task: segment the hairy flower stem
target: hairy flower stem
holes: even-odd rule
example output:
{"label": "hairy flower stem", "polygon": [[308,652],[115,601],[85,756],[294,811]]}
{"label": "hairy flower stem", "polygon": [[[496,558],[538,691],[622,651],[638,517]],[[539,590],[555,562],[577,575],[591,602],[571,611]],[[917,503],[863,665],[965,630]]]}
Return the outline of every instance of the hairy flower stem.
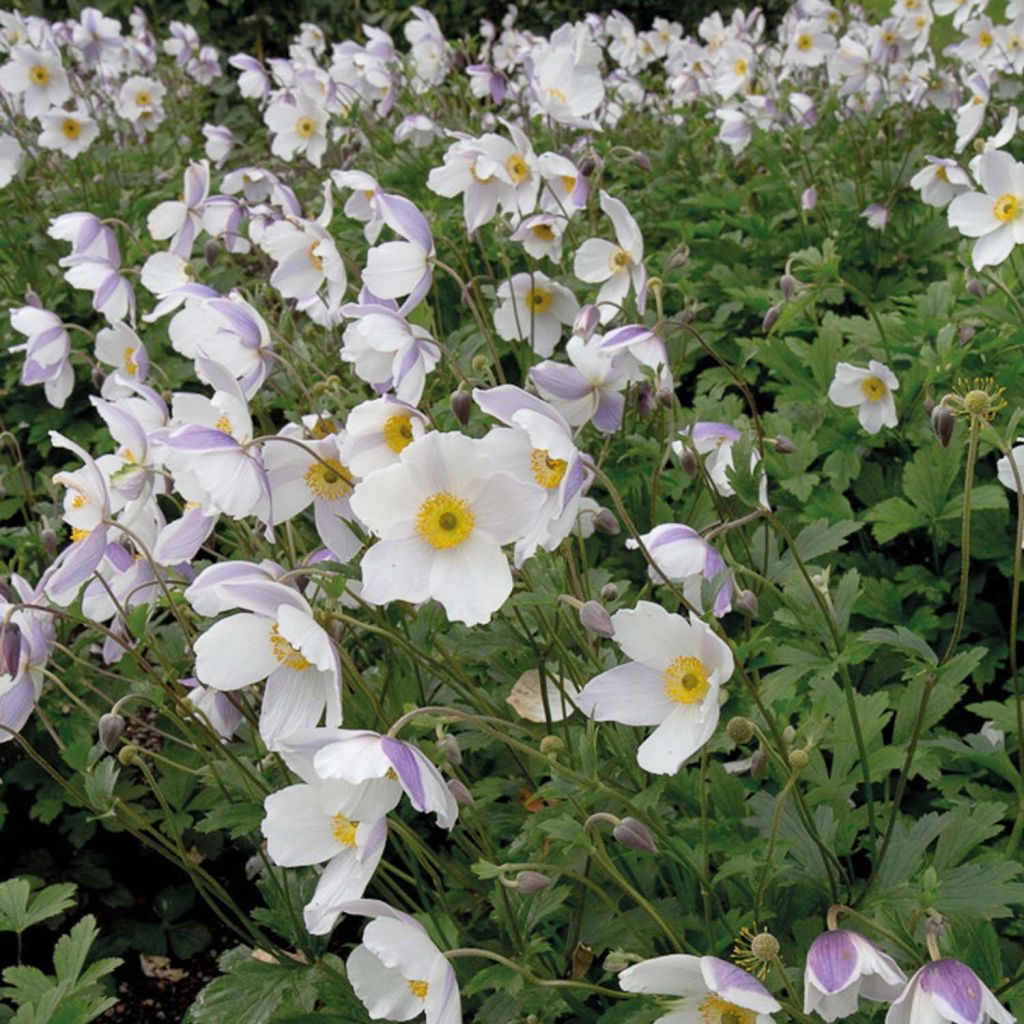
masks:
{"label": "hairy flower stem", "polygon": [[564,979],[543,979],[536,976],[531,971],[512,960],[492,951],[475,948],[459,948],[445,952],[444,956],[449,959],[475,957],[491,960],[504,966],[520,975],[532,984],[548,988],[575,988],[597,993],[611,998],[622,999],[633,998],[632,994],[586,982]]}

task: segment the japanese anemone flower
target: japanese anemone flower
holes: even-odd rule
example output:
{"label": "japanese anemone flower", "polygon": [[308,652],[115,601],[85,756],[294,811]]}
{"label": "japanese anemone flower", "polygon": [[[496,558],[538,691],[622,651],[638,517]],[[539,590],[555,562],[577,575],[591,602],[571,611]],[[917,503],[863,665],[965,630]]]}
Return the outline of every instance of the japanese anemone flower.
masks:
{"label": "japanese anemone flower", "polygon": [[658,726],[637,750],[637,764],[653,774],[672,774],[711,738],[719,717],[719,689],[731,676],[735,665],[730,648],[701,620],[692,616],[689,620],[643,600],[632,610],[620,610],[612,616],[615,641],[631,661],[593,677],[576,700],[580,709],[594,719],[639,726]]}
{"label": "japanese anemone flower", "polygon": [[983,154],[979,163],[978,176],[983,192],[965,192],[952,199],[947,210],[949,224],[966,236],[977,239],[972,250],[972,263],[976,270],[1002,263],[1010,254],[1014,246],[1024,241],[1024,166],[1004,151],[993,150]]}
{"label": "japanese anemone flower", "polygon": [[688,1024],[699,1019],[707,1024],[771,1024],[771,1015],[782,1007],[754,976],[734,965],[715,957],[677,954],[654,958],[631,966],[618,975],[620,986],[624,991],[678,997],[668,1014],[657,1019],[662,1024]]}
{"label": "japanese anemone flower", "polygon": [[503,546],[520,538],[530,526],[542,496],[536,488],[518,480],[491,459],[488,445],[460,434],[431,432],[403,448],[396,464],[373,473],[355,487],[349,503],[356,516],[381,539],[362,556],[363,598],[372,603],[439,600],[451,620],[473,625],[487,623],[511,593],[513,581]]}

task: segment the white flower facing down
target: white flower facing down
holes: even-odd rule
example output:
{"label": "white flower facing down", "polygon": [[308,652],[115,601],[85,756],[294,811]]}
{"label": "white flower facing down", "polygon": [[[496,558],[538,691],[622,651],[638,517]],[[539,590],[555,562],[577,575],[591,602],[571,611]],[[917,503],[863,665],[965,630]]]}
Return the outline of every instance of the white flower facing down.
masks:
{"label": "white flower facing down", "polygon": [[374,918],[364,931],[362,944],[355,948],[346,962],[348,980],[374,1020],[408,1021],[424,1013],[426,1024],[462,1024],[461,1004],[455,972],[445,957],[415,919],[377,900],[354,900],[343,905],[344,912],[364,915]]}
{"label": "white flower facing down", "polygon": [[396,464],[373,473],[356,486],[350,500],[351,509],[381,539],[366,552],[362,559],[363,599],[379,605],[394,600],[421,602],[434,598],[443,605],[449,619],[471,625],[487,623],[511,593],[513,581],[503,546],[520,538],[532,522],[541,498],[538,489],[521,482],[489,458],[490,447],[458,433],[427,433],[403,449]]}
{"label": "white flower facing down", "polygon": [[670,1005],[670,1012],[657,1020],[662,1024],[690,1024],[701,1020],[705,1024],[772,1024],[772,1014],[782,1007],[754,976],[732,964],[712,956],[696,956],[678,954],[653,958],[628,968],[619,975],[620,986],[624,991],[678,997],[677,1001]]}
{"label": "white flower facing down", "polygon": [[298,783],[270,794],[264,801],[266,815],[261,827],[267,842],[267,853],[275,864],[285,867],[307,866],[326,863],[311,900],[304,909],[304,923],[311,934],[327,934],[335,924],[345,901],[360,898],[376,869],[384,849],[387,833],[386,814],[394,808],[401,795],[399,784],[387,777],[355,785],[337,780]]}
{"label": "white flower facing down", "polygon": [[843,408],[857,407],[859,424],[870,434],[877,434],[883,426],[895,427],[898,421],[892,392],[900,387],[897,378],[885,364],[871,359],[866,369],[842,361],[837,365],[834,378],[829,388],[828,397],[835,404]]}
{"label": "white flower facing down", "polygon": [[702,620],[669,613],[658,605],[641,600],[633,610],[620,610],[613,615],[614,640],[631,661],[598,675],[588,683],[576,701],[581,710],[594,719],[638,726],[658,726],[637,750],[638,765],[654,774],[672,774],[710,739],[719,719],[719,689],[733,674],[734,662],[730,649]]}
{"label": "white flower facing down", "polygon": [[1002,263],[1010,254],[1014,246],[1024,241],[1024,166],[1005,152],[994,150],[983,154],[979,162],[978,177],[983,192],[965,192],[957,196],[950,202],[947,213],[949,225],[958,229],[963,235],[977,239],[972,250],[972,263],[976,270]]}

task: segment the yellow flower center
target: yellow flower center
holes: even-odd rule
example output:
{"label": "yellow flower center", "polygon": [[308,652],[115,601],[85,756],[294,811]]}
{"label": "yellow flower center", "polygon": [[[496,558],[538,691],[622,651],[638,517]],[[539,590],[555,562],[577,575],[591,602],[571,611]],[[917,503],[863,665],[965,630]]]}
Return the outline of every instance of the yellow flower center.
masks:
{"label": "yellow flower center", "polygon": [[125,372],[131,376],[135,376],[138,372],[138,365],[134,357],[135,349],[132,347],[127,347],[123,350],[122,357],[122,365]]}
{"label": "yellow flower center", "polygon": [[568,95],[562,90],[554,87],[550,87],[545,91],[553,98],[559,102],[564,104],[568,104]]}
{"label": "yellow flower center", "polygon": [[978,35],[977,40],[978,44],[981,48],[986,49],[991,46],[993,42],[993,35],[987,31],[981,31]]}
{"label": "yellow flower center", "polygon": [[296,122],[295,129],[300,138],[307,139],[315,132],[315,123],[309,116],[300,116]]}
{"label": "yellow flower center", "polygon": [[810,34],[804,33],[799,35],[796,41],[796,47],[801,51],[805,52],[811,49],[813,45],[813,38]]}
{"label": "yellow flower center", "polygon": [[448,492],[439,492],[423,502],[416,516],[416,529],[419,536],[436,549],[448,549],[456,547],[465,541],[473,531],[475,519],[472,510],[466,501]]}
{"label": "yellow flower center", "polygon": [[532,449],[530,459],[531,468],[534,478],[538,484],[546,489],[551,490],[558,487],[565,475],[567,468],[567,460],[557,459],[552,459],[548,451],[541,449]]}
{"label": "yellow flower center", "polygon": [[577,179],[573,176],[563,175],[559,177],[563,187],[568,194],[575,191]]}
{"label": "yellow flower center", "polygon": [[136,95],[135,99],[138,106],[143,107],[148,107],[152,102],[150,93],[146,90],[141,90]]}
{"label": "yellow flower center", "polygon": [[73,543],[78,543],[86,539],[90,535],[91,531],[74,527],[71,532],[71,538]]}
{"label": "yellow flower center", "polygon": [[297,671],[301,671],[312,667],[312,663],[305,658],[288,640],[281,635],[278,625],[274,622],[270,632],[270,643],[275,657],[284,666]]}
{"label": "yellow flower center", "polygon": [[524,299],[526,306],[536,314],[542,314],[548,311],[553,301],[553,296],[552,292],[541,287],[536,287],[531,289],[525,294]]}
{"label": "yellow flower center", "polygon": [[120,450],[118,454],[126,463],[137,464],[139,460],[137,456],[132,449],[125,447]]}
{"label": "yellow flower center", "polygon": [[884,382],[876,376],[870,376],[861,381],[860,387],[865,399],[871,402],[875,402],[880,400],[887,394],[887,388]]}
{"label": "yellow flower center", "polygon": [[308,247],[307,254],[309,261],[313,267],[319,271],[322,271],[324,267],[324,258],[316,251],[321,242],[315,241]]}
{"label": "yellow flower center", "polygon": [[227,434],[232,434],[232,427],[229,419],[226,415],[222,415],[214,422],[214,428]]}
{"label": "yellow flower center", "polygon": [[937,169],[935,175],[938,180],[948,183],[949,181],[947,170],[945,166],[940,165]]}
{"label": "yellow flower center", "polygon": [[410,416],[405,414],[398,414],[389,418],[384,424],[383,433],[384,441],[391,451],[399,453],[414,440]]}
{"label": "yellow flower center", "polygon": [[304,476],[305,483],[316,498],[331,501],[340,500],[352,491],[351,475],[341,462],[333,458],[328,458],[321,462],[315,462],[307,470]]}
{"label": "yellow flower center", "polygon": [[898,38],[895,32],[891,30],[888,30],[882,34],[882,40],[885,44],[890,46],[895,44]]}
{"label": "yellow flower center", "polygon": [[530,171],[528,166],[521,156],[517,154],[513,154],[506,161],[505,166],[514,184],[517,185],[530,177]]}
{"label": "yellow flower center", "polygon": [[609,262],[609,266],[613,273],[620,273],[626,271],[632,263],[632,257],[625,249],[617,248],[610,257]]}
{"label": "yellow flower center", "polygon": [[65,118],[61,124],[61,132],[68,140],[75,140],[79,138],[81,134],[81,123],[73,118]]}
{"label": "yellow flower center", "polygon": [[755,1012],[733,1004],[713,994],[708,994],[698,1007],[698,1011],[705,1024],[753,1024],[757,1016]]}
{"label": "yellow flower center", "polygon": [[673,660],[664,671],[663,677],[666,694],[671,699],[683,704],[693,704],[701,702],[710,691],[706,668],[699,659],[691,656],[682,656]]}
{"label": "yellow flower center", "polygon": [[79,509],[86,505],[86,499],[80,493],[76,493],[72,499],[71,504],[72,508]]}
{"label": "yellow flower center", "polygon": [[39,86],[44,86],[48,84],[50,80],[50,73],[47,68],[41,65],[35,65],[29,71],[29,78],[32,84]]}
{"label": "yellow flower center", "polygon": [[429,989],[429,985],[426,980],[407,980],[406,984],[413,995],[421,1000],[425,999]]}
{"label": "yellow flower center", "polygon": [[1005,193],[998,198],[993,205],[993,214],[997,220],[1005,223],[1014,219],[1019,214],[1019,201],[1017,197],[1009,193]]}
{"label": "yellow flower center", "polygon": [[748,62],[743,59],[737,59],[734,64],[734,73],[737,75],[742,76],[746,74],[748,69]]}
{"label": "yellow flower center", "polygon": [[544,241],[548,242],[553,241],[555,237],[555,233],[551,226],[547,224],[539,224],[532,227],[531,230],[534,236]]}
{"label": "yellow flower center", "polygon": [[356,838],[359,822],[353,821],[341,814],[337,814],[332,817],[332,833],[338,842],[344,846],[352,846],[356,845]]}

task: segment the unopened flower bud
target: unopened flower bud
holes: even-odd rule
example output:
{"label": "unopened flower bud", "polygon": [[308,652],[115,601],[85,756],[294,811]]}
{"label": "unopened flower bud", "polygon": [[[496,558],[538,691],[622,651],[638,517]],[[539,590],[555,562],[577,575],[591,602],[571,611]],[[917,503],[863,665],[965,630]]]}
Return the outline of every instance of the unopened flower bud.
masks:
{"label": "unopened flower bud", "polygon": [[437,739],[436,745],[443,758],[447,763],[457,767],[462,764],[462,758],[460,746],[457,739],[453,735],[446,733]]}
{"label": "unopened flower bud", "polygon": [[793,441],[785,435],[778,435],[775,439],[775,450],[781,454],[792,454],[796,452],[796,447]]}
{"label": "unopened flower bud", "polygon": [[784,273],[780,280],[780,288],[783,296],[787,301],[791,299],[795,293],[799,283],[790,273]]}
{"label": "unopened flower bud", "polygon": [[673,390],[669,387],[660,387],[657,391],[656,395],[658,403],[663,407],[671,409],[675,403],[675,395]]}
{"label": "unopened flower bud", "polygon": [[658,853],[657,846],[649,829],[640,821],[632,817],[624,817],[613,829],[613,837],[629,849],[639,852],[650,853]]}
{"label": "unopened flower bud", "polygon": [[777,321],[781,313],[781,308],[777,305],[773,305],[766,313],[762,321],[762,329],[766,334],[770,331]]}
{"label": "unopened flower bud", "polygon": [[818,194],[816,188],[812,187],[805,188],[801,195],[801,209],[806,212],[813,211],[816,207],[818,199]]}
{"label": "unopened flower bud", "polygon": [[33,289],[29,288],[25,290],[24,299],[26,304],[39,308],[43,308],[43,304],[39,295]]}
{"label": "unopened flower bud", "polygon": [[525,895],[531,895],[544,891],[552,885],[552,879],[544,874],[530,870],[519,871],[515,878],[516,887],[519,892]]}
{"label": "unopened flower bud", "polygon": [[475,373],[483,373],[488,370],[490,363],[487,357],[481,354],[474,356],[471,362],[471,365]]}
{"label": "unopened flower bud", "polygon": [[958,341],[961,346],[965,346],[972,340],[975,335],[975,328],[969,324],[962,324],[958,331]]}
{"label": "unopened flower bud", "polygon": [[573,333],[581,337],[584,341],[589,340],[599,325],[600,321],[600,312],[597,306],[590,303],[581,307],[575,317],[573,324]]}
{"label": "unopened flower bud", "polygon": [[763,747],[759,747],[751,757],[750,771],[751,777],[756,778],[763,774],[768,765],[769,757],[767,752]]}
{"label": "unopened flower bud", "polygon": [[744,614],[751,618],[757,617],[759,606],[757,596],[750,590],[744,588],[736,597],[734,602],[737,609]]}
{"label": "unopened flower bud", "polygon": [[94,366],[91,371],[90,378],[93,389],[100,390],[102,387],[107,375],[105,371],[99,366]]}
{"label": "unopened flower bud", "polygon": [[0,625],[0,668],[4,669],[8,675],[13,676],[17,674],[20,662],[22,642],[21,628],[15,623],[8,621]]}
{"label": "unopened flower bud", "polygon": [[587,157],[579,164],[579,173],[585,178],[592,176],[597,167],[597,161],[592,157]]}
{"label": "unopened flower bud", "polygon": [[754,734],[754,730],[753,723],[747,718],[740,716],[735,716],[728,721],[726,728],[727,734],[732,741],[737,744],[744,744],[750,741]]}
{"label": "unopened flower bud", "polygon": [[263,859],[259,854],[255,854],[247,859],[244,865],[244,873],[247,881],[251,881],[258,877],[264,869],[265,865]]}
{"label": "unopened flower bud", "polygon": [[119,751],[117,757],[118,761],[123,765],[127,766],[137,763],[141,758],[139,747],[133,744],[125,744]]}
{"label": "unopened flower bud", "polygon": [[954,412],[945,403],[939,403],[931,412],[931,426],[941,446],[948,447],[951,441],[954,430],[956,419]]}
{"label": "unopened flower bud", "polygon": [[469,790],[460,780],[454,779],[449,779],[447,783],[448,788],[458,805],[467,807],[473,805],[475,801]]}
{"label": "unopened flower bud", "polygon": [[212,269],[215,265],[221,248],[218,242],[214,239],[210,239],[205,243],[204,250],[204,260],[208,268]]}
{"label": "unopened flower bud", "polygon": [[539,744],[539,749],[542,754],[551,757],[557,757],[564,749],[565,743],[560,737],[553,735],[546,735],[541,740]]}
{"label": "unopened flower bud", "polygon": [[973,297],[980,299],[984,298],[986,293],[983,283],[978,278],[972,278],[966,282],[966,289]]}
{"label": "unopened flower bud", "polygon": [[651,160],[645,153],[637,151],[632,155],[632,163],[645,172],[650,172],[654,169]]}
{"label": "unopened flower bud", "polygon": [[619,594],[617,586],[613,583],[609,582],[602,587],[600,593],[601,600],[605,602],[612,602],[618,599]]}
{"label": "unopened flower bud", "polygon": [[620,525],[614,513],[609,509],[605,508],[601,508],[594,516],[592,521],[595,532],[599,533],[606,536],[617,536],[621,531]]}
{"label": "unopened flower bud", "polygon": [[751,939],[750,948],[752,955],[758,960],[765,963],[771,962],[778,956],[780,948],[778,940],[766,930],[757,934]]}
{"label": "unopened flower bud", "polygon": [[683,267],[688,263],[690,256],[690,249],[685,246],[672,253],[667,263],[668,269],[678,269]]}
{"label": "unopened flower bud", "polygon": [[618,974],[633,964],[640,962],[642,958],[635,954],[628,953],[620,949],[616,949],[609,952],[602,963],[602,968],[609,973],[614,974]]}
{"label": "unopened flower bud", "polygon": [[457,390],[452,393],[450,400],[451,409],[457,420],[461,426],[465,427],[469,422],[472,405],[472,399],[470,394],[463,390]]}
{"label": "unopened flower bud", "polygon": [[40,537],[44,550],[49,558],[55,558],[57,553],[57,539],[56,534],[51,528],[47,527],[41,531]]}
{"label": "unopened flower bud", "polygon": [[696,456],[692,450],[685,448],[680,455],[680,464],[682,469],[691,477],[696,476],[699,468],[699,464]]}
{"label": "unopened flower bud", "polygon": [[789,766],[795,771],[799,771],[807,767],[809,760],[809,756],[806,750],[801,749],[797,749],[790,752],[788,759]]}
{"label": "unopened flower bud", "polygon": [[796,729],[791,725],[787,725],[782,732],[782,740],[787,746],[793,743],[796,737]]}
{"label": "unopened flower bud", "polygon": [[643,381],[636,387],[636,399],[638,412],[645,417],[650,417],[655,412],[657,404],[657,399],[652,385],[647,381]]}
{"label": "unopened flower bud", "polygon": [[605,608],[597,602],[592,600],[584,603],[579,611],[580,622],[590,633],[602,638],[611,638],[614,634],[614,628],[609,614]]}
{"label": "unopened flower bud", "polygon": [[125,720],[120,714],[106,713],[100,717],[98,724],[98,732],[99,742],[108,753],[112,753],[116,749],[125,730]]}

